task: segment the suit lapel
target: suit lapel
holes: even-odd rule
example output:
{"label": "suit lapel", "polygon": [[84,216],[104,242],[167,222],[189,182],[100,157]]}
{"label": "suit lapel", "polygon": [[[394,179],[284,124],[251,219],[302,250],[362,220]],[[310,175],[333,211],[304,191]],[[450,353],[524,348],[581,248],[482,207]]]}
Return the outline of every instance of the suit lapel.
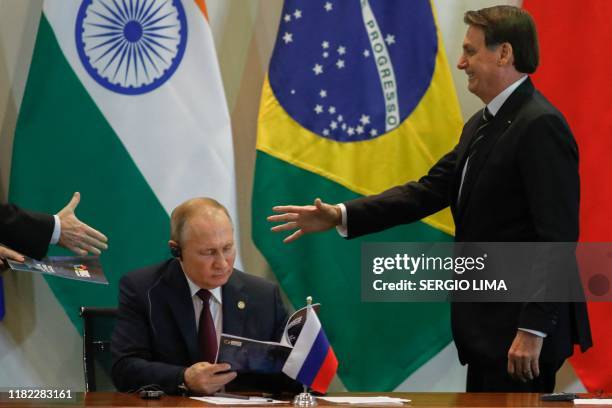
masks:
{"label": "suit lapel", "polygon": [[249,308],[249,299],[247,294],[244,290],[244,283],[235,269],[229,280],[222,288],[223,331],[225,333],[240,336],[244,336],[245,332],[245,326],[246,318]]}
{"label": "suit lapel", "polygon": [[498,139],[505,129],[502,122],[492,119],[493,121],[484,132],[484,136],[482,140],[478,141],[478,145],[469,160],[468,168],[466,172],[458,205],[458,213],[460,217],[470,199],[472,190],[480,175],[481,171]]}
{"label": "suit lapel", "polygon": [[[534,87],[528,77],[508,98],[492,120],[492,122],[484,131],[485,136],[482,140],[478,142],[477,151],[473,158],[470,158],[469,168],[465,176],[461,194],[461,199],[456,205],[456,220],[462,216],[469,201],[472,190],[482,172],[483,167],[486,163],[495,145],[499,139],[513,123],[521,107],[525,102],[534,92]],[[469,130],[469,138],[464,145],[463,149],[460,153],[459,166],[456,173],[459,179],[458,183],[461,184],[461,174],[468,155],[468,148],[473,138],[478,136],[476,132],[479,122],[475,120]]]}
{"label": "suit lapel", "polygon": [[458,194],[461,183],[461,176],[468,154],[468,147],[471,145],[472,141],[476,136],[476,131],[479,126],[479,120],[475,118],[480,116],[477,114],[466,124],[463,131],[463,135],[459,144],[457,152],[457,161],[455,169],[452,191],[453,201],[452,199],[451,209],[454,213],[458,212],[459,203],[457,202]]}
{"label": "suit lapel", "polygon": [[201,354],[197,341],[197,333],[193,303],[188,284],[178,260],[174,260],[169,263],[168,271],[165,277],[164,282],[168,289],[165,293],[167,297],[168,305],[178,326],[187,348],[191,361],[202,361]]}

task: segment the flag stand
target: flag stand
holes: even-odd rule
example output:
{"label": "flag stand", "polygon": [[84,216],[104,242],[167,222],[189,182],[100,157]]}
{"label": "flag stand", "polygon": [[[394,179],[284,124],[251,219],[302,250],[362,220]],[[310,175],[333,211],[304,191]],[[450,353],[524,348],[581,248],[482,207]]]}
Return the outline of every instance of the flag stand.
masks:
{"label": "flag stand", "polygon": [[[304,384],[303,392],[295,396],[293,402],[293,406],[297,408],[302,408],[313,407],[317,406],[317,402],[314,396],[308,392],[308,387]],[[308,296],[306,299],[308,308],[312,308],[312,297]]]}
{"label": "flag stand", "polygon": [[304,384],[304,388],[303,392],[295,396],[293,402],[293,406],[297,408],[317,407],[317,402],[314,396],[308,392],[308,388]]}

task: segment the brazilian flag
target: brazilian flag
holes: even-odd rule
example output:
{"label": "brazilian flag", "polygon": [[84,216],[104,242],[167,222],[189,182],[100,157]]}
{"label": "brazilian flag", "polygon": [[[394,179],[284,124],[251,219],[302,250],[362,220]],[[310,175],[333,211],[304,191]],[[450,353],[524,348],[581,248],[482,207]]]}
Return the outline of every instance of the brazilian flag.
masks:
{"label": "brazilian flag", "polygon": [[392,186],[420,178],[442,156],[455,146],[462,126],[461,114],[432,5],[428,0],[369,0],[353,1],[285,0],[275,46],[262,92],[258,126],[256,169],[253,194],[253,238],[295,307],[303,306],[308,294],[321,303],[320,318],[339,361],[339,377],[349,391],[391,391],[451,341],[448,305],[443,303],[362,303],[360,289],[360,246],[364,242],[451,241],[453,232],[452,218],[448,209],[419,222],[351,241],[341,239],[335,231],[307,236],[289,245],[282,244],[282,237],[271,232],[266,219],[275,204],[310,204],[318,196],[330,204],[380,192]]}

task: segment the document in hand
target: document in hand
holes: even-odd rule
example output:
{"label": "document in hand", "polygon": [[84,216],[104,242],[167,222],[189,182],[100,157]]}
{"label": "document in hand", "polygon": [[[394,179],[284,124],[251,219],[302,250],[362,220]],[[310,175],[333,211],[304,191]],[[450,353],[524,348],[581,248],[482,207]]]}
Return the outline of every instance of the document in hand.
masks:
{"label": "document in hand", "polygon": [[105,276],[98,256],[55,256],[45,258],[41,261],[32,258],[26,257],[23,263],[11,260],[7,260],[9,268],[15,271],[21,271],[30,272],[70,279],[108,285],[108,281]]}
{"label": "document in hand", "polygon": [[[226,363],[230,364],[232,370],[237,372],[264,373],[269,374],[276,373],[280,373],[304,325],[306,318],[307,308],[305,307],[298,310],[290,316],[286,325],[280,342],[275,342],[263,341],[241,337],[223,333],[220,338],[219,347],[216,361],[219,363]],[[317,313],[319,311],[320,304],[316,304],[312,306]]]}

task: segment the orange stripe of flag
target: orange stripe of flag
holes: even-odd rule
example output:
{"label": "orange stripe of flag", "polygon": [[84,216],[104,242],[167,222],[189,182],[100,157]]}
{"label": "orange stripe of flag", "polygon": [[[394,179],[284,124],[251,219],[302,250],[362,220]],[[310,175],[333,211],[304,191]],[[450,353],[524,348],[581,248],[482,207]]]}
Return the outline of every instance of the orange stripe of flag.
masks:
{"label": "orange stripe of flag", "polygon": [[198,6],[204,15],[207,20],[208,20],[208,16],[207,9],[206,5],[205,0],[195,0],[196,5]]}

